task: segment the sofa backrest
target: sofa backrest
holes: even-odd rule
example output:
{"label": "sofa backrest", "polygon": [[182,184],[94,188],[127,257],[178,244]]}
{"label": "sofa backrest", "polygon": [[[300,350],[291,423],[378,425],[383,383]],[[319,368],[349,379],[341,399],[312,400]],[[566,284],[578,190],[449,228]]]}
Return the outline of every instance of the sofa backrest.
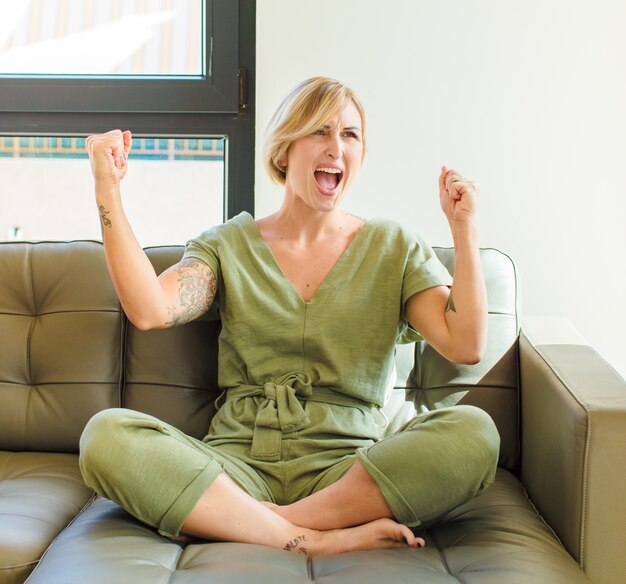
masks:
{"label": "sofa backrest", "polygon": [[[151,331],[140,331],[131,324],[127,324],[124,374],[123,406],[153,415],[179,428],[189,435],[202,439],[206,435],[210,420],[215,412],[214,402],[220,393],[217,386],[217,339],[220,327],[217,314],[211,309],[206,315],[181,327]],[[181,259],[184,248],[180,246],[150,248],[145,251],[158,274]]]}
{"label": "sofa backrest", "polygon": [[[481,254],[488,296],[488,338],[486,352],[481,362],[475,365],[459,365],[451,363],[442,357],[424,341],[409,345],[399,345],[396,352],[397,388],[406,390],[407,398],[414,402],[417,412],[459,404],[468,404],[477,406],[488,412],[494,420],[501,436],[500,465],[511,470],[515,469],[519,456],[519,412],[517,339],[519,331],[519,284],[514,263],[506,254],[494,249],[482,249]],[[452,275],[454,266],[454,251],[450,248],[435,248],[435,252]]]}
{"label": "sofa backrest", "polygon": [[[201,318],[180,328],[156,331],[140,331],[124,319],[106,267],[101,243],[84,242],[0,243],[0,449],[76,452],[80,435],[88,419],[99,410],[120,405],[152,414],[201,439],[206,434],[219,392],[217,385],[217,340],[220,325],[218,315],[211,311]],[[517,343],[518,327],[518,284],[514,264],[508,256],[494,249],[481,250],[489,299],[489,335],[486,356],[477,366],[451,365],[424,342],[397,346],[396,359],[397,377],[396,392],[405,406],[403,415],[411,415],[414,407],[419,411],[462,403],[477,405],[491,414],[502,436],[500,464],[514,470],[519,454]],[[183,246],[148,248],[146,252],[158,274],[181,259]],[[453,250],[437,247],[435,251],[451,273],[453,269]]]}
{"label": "sofa backrest", "polygon": [[109,278],[101,243],[84,241],[65,243],[0,243],[0,450],[76,452],[80,435],[88,419],[99,410],[120,405],[122,334],[122,316],[116,294]]}

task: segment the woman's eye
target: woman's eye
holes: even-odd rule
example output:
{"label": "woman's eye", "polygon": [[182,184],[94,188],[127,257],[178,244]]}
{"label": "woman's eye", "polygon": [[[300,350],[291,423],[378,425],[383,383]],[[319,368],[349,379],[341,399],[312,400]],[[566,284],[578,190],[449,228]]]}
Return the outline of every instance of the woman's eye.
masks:
{"label": "woman's eye", "polygon": [[354,138],[358,138],[356,132],[350,131],[348,131],[343,133],[345,137]]}
{"label": "woman's eye", "polygon": [[319,129],[314,132],[314,135],[325,135],[326,133],[327,132],[323,129]]}

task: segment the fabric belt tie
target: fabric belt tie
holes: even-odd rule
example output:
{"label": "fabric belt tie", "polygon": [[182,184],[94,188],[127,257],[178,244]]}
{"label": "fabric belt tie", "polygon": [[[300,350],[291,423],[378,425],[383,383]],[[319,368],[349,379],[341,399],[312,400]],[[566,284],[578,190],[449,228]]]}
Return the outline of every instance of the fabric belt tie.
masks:
{"label": "fabric belt tie", "polygon": [[290,372],[271,382],[267,382],[262,386],[242,386],[228,391],[227,398],[263,396],[265,399],[259,406],[256,417],[250,456],[255,459],[270,461],[280,460],[281,455],[282,434],[296,431],[308,426],[309,420],[298,398],[307,399],[312,396],[312,389],[311,378],[306,373],[298,372]]}
{"label": "fabric belt tie", "polygon": [[226,400],[259,397],[264,398],[259,405],[255,420],[250,456],[254,459],[268,461],[281,461],[281,449],[283,434],[297,431],[308,426],[310,422],[300,400],[307,400],[356,408],[364,412],[370,412],[374,409],[379,409],[378,405],[338,392],[329,387],[317,386],[313,388],[310,376],[304,372],[292,371],[270,382],[259,385],[241,385],[227,389],[224,393]]}

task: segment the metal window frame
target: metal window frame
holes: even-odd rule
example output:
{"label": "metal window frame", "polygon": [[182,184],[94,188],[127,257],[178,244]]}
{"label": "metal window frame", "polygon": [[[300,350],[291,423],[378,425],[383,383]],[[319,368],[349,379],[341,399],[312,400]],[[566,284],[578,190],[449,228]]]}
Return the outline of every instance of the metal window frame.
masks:
{"label": "metal window frame", "polygon": [[[243,211],[254,213],[255,50],[256,30],[256,0],[204,0],[209,14],[213,14],[212,26],[207,28],[207,36],[213,30],[213,78],[204,80],[168,79],[151,80],[119,79],[0,79],[0,136],[80,136],[107,131],[114,128],[131,129],[136,136],[180,136],[225,137],[225,151],[224,220],[228,219]],[[66,92],[81,94],[86,103],[73,107],[57,107],[54,102],[64,94],[67,102],[69,98]],[[158,109],[154,109],[153,91],[163,91],[165,96]],[[149,107],[141,109],[132,105],[143,101],[152,103]],[[227,36],[229,41],[220,48],[218,40]],[[24,93],[38,93],[37,98],[26,99]],[[119,92],[131,95],[124,103]],[[210,96],[211,87],[217,91]],[[93,102],[84,97],[91,95]]]}
{"label": "metal window frame", "polygon": [[0,77],[0,106],[2,111],[11,112],[46,111],[51,112],[158,112],[238,113],[238,88],[235,76],[238,69],[237,56],[239,2],[230,0],[203,0],[203,9],[206,20],[204,51],[205,75],[197,77],[151,77],[111,76],[56,76],[34,75]]}

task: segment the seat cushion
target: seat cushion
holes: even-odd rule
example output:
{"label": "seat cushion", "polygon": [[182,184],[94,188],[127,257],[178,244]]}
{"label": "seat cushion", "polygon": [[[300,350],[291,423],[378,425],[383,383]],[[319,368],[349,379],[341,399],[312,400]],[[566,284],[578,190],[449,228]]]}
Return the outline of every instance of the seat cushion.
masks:
{"label": "seat cushion", "polygon": [[22,583],[33,569],[50,543],[82,509],[92,496],[92,492],[84,485],[78,466],[78,455],[43,453],[17,453],[0,451],[0,584]]}
{"label": "seat cushion", "polygon": [[426,532],[427,547],[423,549],[398,549],[348,553],[308,560],[284,551],[256,545],[229,543],[196,543],[184,546],[173,543],[133,519],[117,505],[104,499],[96,499],[53,544],[29,580],[29,584],[116,584],[120,582],[159,584],[201,583],[205,584],[264,583],[272,584],[316,582],[328,584],[378,584],[382,581],[433,583],[527,584],[531,582],[549,582],[553,584],[589,583],[588,579],[562,547],[534,510],[517,479],[507,471],[499,470],[495,485],[484,494],[450,514],[445,523]]}

